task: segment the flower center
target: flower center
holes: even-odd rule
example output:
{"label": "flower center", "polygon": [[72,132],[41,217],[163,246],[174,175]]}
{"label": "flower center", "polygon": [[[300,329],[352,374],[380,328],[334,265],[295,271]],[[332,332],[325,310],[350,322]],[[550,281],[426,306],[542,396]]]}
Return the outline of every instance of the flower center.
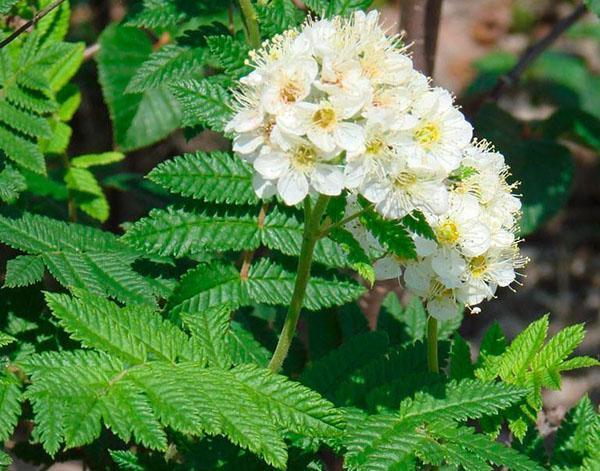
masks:
{"label": "flower center", "polygon": [[428,148],[439,141],[441,136],[441,132],[439,126],[432,122],[427,122],[421,126],[415,131],[414,135],[414,139],[425,148]]}
{"label": "flower center", "polygon": [[439,243],[443,245],[453,245],[457,242],[459,237],[459,233],[458,229],[456,225],[453,221],[447,220],[439,226],[435,230],[437,238]]}
{"label": "flower center", "polygon": [[393,183],[394,187],[401,190],[405,190],[406,189],[417,182],[417,176],[412,173],[403,171],[398,174],[394,177]]}
{"label": "flower center", "polygon": [[312,169],[317,159],[317,155],[315,151],[312,147],[305,145],[300,145],[292,151],[291,160],[293,167],[301,171],[306,171]]}
{"label": "flower center", "polygon": [[331,129],[335,124],[337,120],[336,114],[334,109],[330,107],[326,107],[318,110],[313,114],[312,119],[313,123],[317,126],[325,130]]}
{"label": "flower center", "polygon": [[469,268],[472,275],[473,276],[478,278],[484,275],[488,268],[487,259],[482,255],[473,258],[469,263]]}
{"label": "flower center", "polygon": [[302,90],[300,84],[293,80],[289,79],[285,83],[281,89],[280,94],[281,101],[287,104],[293,103],[297,100],[300,95]]}
{"label": "flower center", "polygon": [[382,140],[378,138],[376,138],[369,140],[366,144],[366,153],[372,155],[376,156],[380,154],[384,148],[385,144]]}
{"label": "flower center", "polygon": [[275,120],[271,118],[266,121],[262,127],[262,133],[264,141],[268,143],[270,142],[270,139],[271,133],[275,125]]}

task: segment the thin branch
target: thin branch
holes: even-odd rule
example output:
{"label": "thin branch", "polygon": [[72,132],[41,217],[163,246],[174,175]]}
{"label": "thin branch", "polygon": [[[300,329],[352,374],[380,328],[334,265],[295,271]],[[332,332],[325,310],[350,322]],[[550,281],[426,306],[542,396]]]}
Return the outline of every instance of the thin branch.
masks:
{"label": "thin branch", "polygon": [[13,41],[19,36],[26,31],[33,25],[34,25],[45,16],[53,10],[61,5],[65,0],[56,0],[45,8],[36,13],[33,18],[25,23],[11,34],[7,38],[0,42],[0,49],[4,48]]}
{"label": "thin branch", "polygon": [[517,84],[523,74],[530,65],[534,61],[547,49],[571,26],[584,16],[587,10],[585,5],[582,4],[574,10],[571,14],[557,22],[551,30],[541,39],[528,47],[523,53],[515,66],[511,69],[509,73],[500,77],[493,88],[489,93],[480,103],[477,109],[486,101],[496,101],[510,88]]}
{"label": "thin branch", "polygon": [[[243,253],[242,265],[240,269],[240,278],[243,280],[247,280],[249,276],[249,273],[256,250],[250,250]],[[262,205],[257,218],[257,225],[260,231],[264,227],[265,219],[267,215],[268,209],[268,202]]]}
{"label": "thin branch", "polygon": [[442,5],[442,0],[403,0],[401,6],[401,26],[407,35],[405,37],[408,44],[411,44],[412,56],[415,68],[429,76],[433,76],[436,55],[438,34]]}
{"label": "thin branch", "polygon": [[93,58],[96,54],[100,51],[101,47],[99,43],[95,43],[85,48],[83,56],[83,61],[86,62]]}

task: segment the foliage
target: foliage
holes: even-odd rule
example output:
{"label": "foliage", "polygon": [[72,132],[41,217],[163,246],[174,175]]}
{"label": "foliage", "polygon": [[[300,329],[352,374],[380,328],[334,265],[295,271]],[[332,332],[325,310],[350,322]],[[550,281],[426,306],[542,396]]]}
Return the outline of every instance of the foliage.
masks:
{"label": "foliage", "polygon": [[[509,344],[497,323],[489,329],[473,361],[470,344],[458,334],[463,313],[438,324],[440,373],[427,370],[427,312],[417,297],[402,304],[394,292],[385,298],[375,325],[369,326],[356,301],[367,291],[359,279],[374,283],[373,260],[387,253],[404,260],[417,258],[413,234],[435,240],[435,234],[418,211],[394,222],[379,216],[365,200],[356,219],[368,228],[382,249],[364,246],[344,225],[346,199],[332,197],[317,228],[314,260],[301,315],[302,333],[294,338],[283,371],[275,374],[269,364],[299,277],[296,268],[307,233],[306,215],[320,203],[313,197],[304,209],[285,206],[275,197],[259,199],[254,192],[252,167],[223,145],[213,151],[197,150],[156,162],[145,181],[138,184],[120,166],[136,158],[130,152],[153,146],[181,128],[189,139],[206,130],[222,135],[236,105],[232,87],[250,70],[246,61],[250,50],[239,5],[230,1],[143,0],[118,24],[111,24],[100,34],[98,55],[84,67],[84,44],[66,41],[71,10],[67,1],[0,51],[0,240],[2,252],[0,303],[0,436],[7,452],[0,451],[0,468],[10,466],[11,456],[48,467],[55,461],[76,458],[90,466],[129,470],[196,469],[327,469],[327,456],[335,455],[347,469],[524,469],[597,469],[600,419],[591,400],[585,396],[568,414],[556,434],[554,448],[547,456],[534,422],[542,407],[542,389],[559,389],[564,371],[599,365],[595,358],[571,355],[583,340],[583,325],[572,325],[548,338],[548,315],[532,323]],[[524,197],[522,233],[530,232],[554,214],[566,201],[574,169],[568,149],[556,140],[566,138],[598,151],[597,80],[581,59],[553,52],[546,55],[525,75],[526,90],[559,106],[546,121],[522,123],[495,106],[484,107],[475,122],[479,135],[493,139],[507,156]],[[369,7],[370,0],[306,0],[307,12],[290,0],[253,1],[263,40],[303,23],[307,15],[330,17]],[[70,141],[78,126],[70,124],[83,98],[77,85],[90,80],[94,66],[112,125],[114,148],[74,151]],[[495,55],[481,60],[471,94],[485,90],[516,62],[513,56]],[[3,15],[29,18],[51,1],[0,0],[0,40],[13,28]],[[139,197],[143,216],[124,223],[111,208],[116,190]],[[516,439],[507,444],[496,437],[505,423]]]}

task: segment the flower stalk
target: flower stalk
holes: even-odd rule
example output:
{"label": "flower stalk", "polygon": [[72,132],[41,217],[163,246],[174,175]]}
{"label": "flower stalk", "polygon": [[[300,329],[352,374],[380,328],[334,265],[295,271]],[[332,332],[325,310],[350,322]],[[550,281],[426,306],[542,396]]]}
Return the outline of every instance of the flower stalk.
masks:
{"label": "flower stalk", "polygon": [[275,373],[280,370],[287,356],[295,334],[309,279],[315,245],[319,239],[321,220],[323,215],[330,200],[330,196],[320,195],[313,208],[311,208],[310,198],[305,199],[305,224],[294,289],[292,297],[276,349],[269,364],[269,369]]}
{"label": "flower stalk", "polygon": [[436,318],[432,316],[428,317],[427,330],[427,348],[428,368],[430,372],[435,373],[439,373],[438,350],[438,323]]}
{"label": "flower stalk", "polygon": [[249,45],[253,48],[258,48],[261,44],[261,39],[258,21],[258,17],[255,9],[252,4],[251,0],[239,0],[240,8],[242,12],[245,22]]}

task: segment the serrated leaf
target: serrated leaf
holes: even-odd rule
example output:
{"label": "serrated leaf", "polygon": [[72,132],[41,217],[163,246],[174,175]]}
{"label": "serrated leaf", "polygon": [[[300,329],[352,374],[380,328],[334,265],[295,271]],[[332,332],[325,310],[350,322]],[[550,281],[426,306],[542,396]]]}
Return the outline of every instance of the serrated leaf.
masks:
{"label": "serrated leaf", "polygon": [[398,221],[385,219],[378,214],[372,208],[363,213],[360,217],[361,222],[386,249],[400,259],[412,259],[416,258],[416,249],[412,238],[407,230]]}
{"label": "serrated leaf", "polygon": [[243,204],[259,202],[252,187],[252,170],[248,164],[242,161],[237,157],[224,152],[198,152],[194,154],[185,154],[162,163],[155,167],[148,176],[149,179],[174,193],[184,196],[211,202],[234,204]]}
{"label": "serrated leaf", "polygon": [[171,85],[170,89],[181,106],[183,116],[182,121],[184,126],[191,127],[201,125],[209,128],[215,131],[220,132],[224,130],[226,124],[230,119],[233,113],[231,105],[231,97],[226,88],[215,78],[206,78],[197,80],[192,79],[179,82],[175,84]]}
{"label": "serrated leaf", "polygon": [[[267,259],[262,259],[251,266],[247,279],[242,279],[240,273],[235,267],[218,263],[201,265],[184,276],[170,299],[169,304],[173,314],[200,311],[213,306],[227,304],[237,307],[249,305],[252,301],[270,305],[287,305],[291,299],[295,278],[294,274],[286,271],[280,266]],[[344,304],[359,297],[363,291],[362,287],[351,282],[312,277],[308,285],[303,306],[310,310]]]}
{"label": "serrated leaf", "polygon": [[0,377],[0,441],[6,441],[11,437],[18,422],[19,417],[21,414],[21,389],[19,380],[11,373],[4,371]]}
{"label": "serrated leaf", "polygon": [[226,306],[212,308],[206,309],[200,312],[186,313],[181,316],[184,324],[198,343],[201,357],[207,359],[209,366],[219,367],[225,369],[230,367],[232,363],[229,347],[229,327],[231,310]]}
{"label": "serrated leaf", "polygon": [[204,51],[200,49],[192,49],[172,44],[168,44],[157,51],[152,53],[141,65],[137,70],[125,89],[125,93],[142,93],[148,90],[159,88],[174,82],[202,76],[203,70]]}
{"label": "serrated leaf", "polygon": [[20,193],[27,189],[27,183],[22,174],[11,165],[5,164],[4,169],[0,173],[0,200],[10,204],[14,202],[19,197]]}
{"label": "serrated leaf", "polygon": [[206,38],[208,47],[212,55],[216,58],[218,63],[223,69],[226,74],[233,79],[238,79],[243,76],[248,74],[252,70],[245,62],[248,57],[250,48],[245,41],[231,36],[220,35],[218,36],[210,36]]}
{"label": "serrated leaf", "polygon": [[152,307],[137,305],[120,308],[115,304],[101,297],[78,291],[77,298],[46,292],[46,301],[53,314],[59,321],[62,327],[84,346],[97,349],[118,357],[133,364],[142,363],[151,359],[171,362],[180,357],[190,359],[190,344],[186,336],[179,328],[162,318]]}
{"label": "serrated leaf", "polygon": [[137,70],[151,54],[152,44],[145,33],[134,28],[113,25],[103,31],[100,40],[100,52],[97,58],[103,94],[111,115],[115,141],[122,150],[126,151],[141,148],[161,140],[178,127],[180,123],[180,111],[176,102],[165,87],[149,90],[141,94],[126,94],[125,89]]}
{"label": "serrated leaf", "polygon": [[25,256],[19,256],[7,262],[5,282],[5,287],[20,287],[27,286],[39,282],[42,278],[44,274],[44,264],[42,259],[37,256],[23,255]]}

